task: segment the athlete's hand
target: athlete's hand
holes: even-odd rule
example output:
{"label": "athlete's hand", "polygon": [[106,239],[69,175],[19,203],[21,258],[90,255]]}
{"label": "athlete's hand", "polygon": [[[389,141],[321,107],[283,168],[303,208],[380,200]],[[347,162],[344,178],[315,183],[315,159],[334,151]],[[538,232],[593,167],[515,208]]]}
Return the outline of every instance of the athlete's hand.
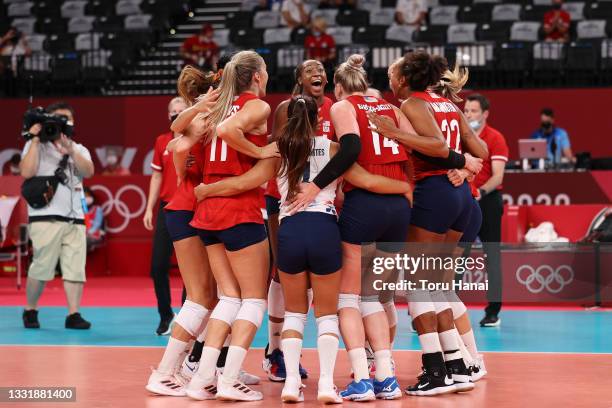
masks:
{"label": "athlete's hand", "polygon": [[280,154],[276,142],[273,142],[259,148],[259,150],[258,159],[262,160],[263,159],[269,158],[280,157]]}
{"label": "athlete's hand", "polygon": [[294,198],[287,206],[287,212],[292,215],[298,212],[306,209],[315,198],[320,191],[319,187],[312,183],[300,183],[300,191]]}
{"label": "athlete's hand", "polygon": [[479,173],[482,168],[482,159],[478,158],[477,158],[466,152],[465,154],[464,152],[465,160],[465,164],[464,168],[475,174]]}
{"label": "athlete's hand", "polygon": [[447,172],[447,176],[449,180],[454,187],[458,187],[462,185],[467,175],[463,169],[460,170],[456,169],[452,169]]}
{"label": "athlete's hand", "polygon": [[395,124],[391,118],[371,112],[368,113],[368,118],[370,122],[370,129],[390,139],[394,139],[394,133],[399,129]]}
{"label": "athlete's hand", "polygon": [[194,188],[194,193],[198,202],[202,201],[203,199],[207,197],[208,191],[208,185],[203,183],[200,183],[199,185]]}
{"label": "athlete's hand", "polygon": [[153,229],[153,221],[152,223],[153,215],[153,211],[149,209],[147,209],[144,214],[143,221],[144,226],[147,230],[152,231]]}
{"label": "athlete's hand", "polygon": [[409,202],[411,208],[413,204],[413,190],[411,187],[410,190],[408,192],[404,193],[404,195],[407,199]]}
{"label": "athlete's hand", "polygon": [[215,105],[220,93],[219,89],[213,89],[210,87],[206,94],[201,95],[196,98],[196,103],[193,107],[199,112],[204,113],[209,112]]}

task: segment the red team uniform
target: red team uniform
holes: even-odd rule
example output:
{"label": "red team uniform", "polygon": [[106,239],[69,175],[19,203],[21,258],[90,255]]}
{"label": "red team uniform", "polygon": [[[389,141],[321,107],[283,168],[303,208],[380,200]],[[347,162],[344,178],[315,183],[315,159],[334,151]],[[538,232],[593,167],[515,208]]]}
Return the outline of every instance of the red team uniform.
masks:
{"label": "red team uniform", "polygon": [[165,209],[170,210],[176,210],[195,211],[196,205],[197,203],[194,191],[195,187],[197,187],[203,178],[204,156],[204,147],[202,143],[198,142],[191,148],[189,153],[191,157],[193,157],[194,162],[186,169],[186,173],[184,179],[180,180],[175,193],[170,201],[166,206]]}
{"label": "red team uniform", "polygon": [[[250,223],[263,224],[263,217],[260,208],[264,207],[262,190],[258,187],[237,195],[226,197],[208,197],[199,203],[191,225],[197,229],[218,231],[227,229],[239,224]],[[203,180],[207,185],[228,177],[238,176],[248,171],[256,164],[257,160],[238,152],[227,145],[225,141],[215,136],[204,148],[204,173]],[[242,93],[234,102],[231,108],[230,115],[234,114],[244,107],[247,102],[259,98],[255,95],[250,93]],[[258,146],[264,146],[267,142],[267,135],[244,134],[246,138]]]}
{"label": "red team uniform", "polygon": [[152,169],[162,173],[162,181],[160,189],[160,200],[165,203],[169,202],[172,198],[177,188],[177,177],[171,153],[166,149],[168,144],[174,137],[172,132],[168,132],[157,137],[154,148],[154,155],[151,164]]}
{"label": "red team uniform", "polygon": [[[319,107],[318,114],[319,122],[317,132],[317,136],[324,136],[333,141],[337,141],[335,134],[330,112],[333,102],[330,98],[324,97],[323,104]],[[265,195],[280,200],[281,196],[278,187],[276,177],[268,181],[267,186],[265,191]]]}

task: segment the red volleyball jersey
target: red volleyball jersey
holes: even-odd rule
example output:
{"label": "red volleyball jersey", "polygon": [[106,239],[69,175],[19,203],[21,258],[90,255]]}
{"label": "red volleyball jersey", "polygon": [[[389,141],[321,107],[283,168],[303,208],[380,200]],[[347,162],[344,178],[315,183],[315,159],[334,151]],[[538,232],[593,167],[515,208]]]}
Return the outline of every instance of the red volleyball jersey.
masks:
{"label": "red volleyball jersey", "polygon": [[[411,95],[428,103],[434,112],[434,116],[437,124],[445,137],[447,146],[458,153],[462,152],[461,148],[460,123],[461,118],[457,107],[449,100],[432,92],[416,92]],[[419,180],[429,176],[446,174],[448,169],[429,163],[414,155],[412,157],[414,168],[414,174],[415,180]]]}
{"label": "red volleyball jersey", "polygon": [[197,204],[194,189],[201,181],[203,177],[204,157],[204,146],[200,141],[191,148],[189,153],[193,158],[193,162],[186,170],[184,179],[180,180],[176,191],[173,196],[171,201],[166,205],[165,209],[172,210],[178,210],[195,211],[196,205]]}
{"label": "red volleyball jersey", "polygon": [[[333,102],[330,98],[324,97],[323,99],[323,103],[318,110],[318,123],[317,136],[323,136],[333,141],[337,141],[332,121],[330,112]],[[280,200],[281,196],[278,187],[276,177],[268,181],[264,195],[276,198]]]}
{"label": "red volleyball jersey", "polygon": [[[191,225],[197,229],[218,230],[224,230],[243,223],[256,223],[263,224],[263,217],[260,209],[265,207],[262,189],[258,187],[237,195],[226,197],[212,197],[202,200],[197,206],[195,215]],[[228,177],[241,175],[251,169],[256,164],[257,160],[241,153],[228,146],[225,141],[215,136],[204,148],[204,183],[210,184]],[[242,93],[234,102],[228,116],[235,114],[249,101],[258,98],[252,93]],[[264,146],[267,142],[267,135],[244,134],[246,138],[258,146]]]}
{"label": "red volleyball jersey", "polygon": [[[372,112],[392,118],[397,127],[399,124],[393,106],[385,100],[369,96],[353,95],[345,99],[352,104],[356,112],[356,116],[359,129],[362,149],[359,156],[357,162],[368,171],[373,174],[380,175],[403,181],[408,181],[407,174],[407,168],[408,154],[404,147],[370,129],[370,123],[367,116],[367,112]],[[344,191],[351,191],[354,187],[349,183],[345,181]]]}
{"label": "red volleyball jersey", "polygon": [[169,202],[172,198],[176,190],[177,184],[177,178],[174,166],[172,160],[172,156],[166,148],[168,144],[174,137],[173,132],[167,132],[157,137],[154,148],[154,155],[151,164],[151,168],[155,171],[161,172],[162,178],[159,197],[162,202]]}

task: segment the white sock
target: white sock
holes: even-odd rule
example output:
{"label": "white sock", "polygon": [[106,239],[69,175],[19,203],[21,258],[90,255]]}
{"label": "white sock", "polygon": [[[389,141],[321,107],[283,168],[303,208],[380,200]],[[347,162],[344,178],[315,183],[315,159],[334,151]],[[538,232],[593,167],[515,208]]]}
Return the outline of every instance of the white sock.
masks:
{"label": "white sock", "polygon": [[209,380],[215,376],[216,364],[220,354],[221,350],[212,347],[204,346],[202,352],[199,366],[195,376],[193,377],[197,377],[201,380]]}
{"label": "white sock", "polygon": [[268,322],[268,340],[269,342],[268,353],[272,353],[272,351],[276,349],[280,349],[281,345],[281,334],[284,322],[277,323],[270,320]]}
{"label": "white sock", "polygon": [[357,382],[365,379],[369,379],[369,374],[366,355],[365,348],[356,348],[348,351],[349,357],[353,370],[354,376],[354,380]]}
{"label": "white sock", "polygon": [[474,333],[472,329],[469,330],[469,331],[461,335],[460,335],[462,340],[470,354],[471,354],[472,358],[476,358],[478,356],[478,352],[476,343]]}
{"label": "white sock", "polygon": [[322,383],[333,384],[333,376],[339,345],[339,339],[334,336],[325,334],[318,337],[317,342],[317,346],[319,358],[320,372],[319,382]]}
{"label": "white sock", "polygon": [[393,372],[391,362],[391,354],[390,350],[381,350],[374,352],[376,370],[375,377],[378,381],[382,381],[387,378],[393,376]]}
{"label": "white sock", "polygon": [[438,334],[434,332],[432,333],[426,333],[418,336],[420,344],[424,354],[442,352],[442,348]]}
{"label": "white sock", "polygon": [[187,347],[188,343],[177,339],[173,337],[170,337],[167,346],[165,350],[161,361],[158,366],[157,370],[161,373],[166,374],[172,374],[174,371],[179,361],[181,355]]}
{"label": "white sock", "polygon": [[247,353],[247,350],[239,346],[229,346],[226,362],[223,372],[223,377],[227,380],[235,381],[238,377],[243,363]]}
{"label": "white sock", "polygon": [[207,327],[204,327],[204,328],[200,334],[199,334],[197,338],[197,342],[202,343],[204,343],[204,341],[206,337],[207,331]]}
{"label": "white sock", "polygon": [[299,367],[300,355],[301,353],[303,340],[298,338],[287,338],[281,340],[281,345],[284,357],[287,377],[300,378]]}
{"label": "white sock", "polygon": [[440,343],[444,352],[444,360],[449,361],[456,360],[462,358],[461,353],[459,349],[459,340],[458,332],[454,328],[438,334],[439,335]]}
{"label": "white sock", "polygon": [[[474,362],[474,358],[468,350],[460,336],[459,335],[458,340],[459,348],[464,361],[467,367],[471,366]],[[458,331],[457,334],[458,336]]]}

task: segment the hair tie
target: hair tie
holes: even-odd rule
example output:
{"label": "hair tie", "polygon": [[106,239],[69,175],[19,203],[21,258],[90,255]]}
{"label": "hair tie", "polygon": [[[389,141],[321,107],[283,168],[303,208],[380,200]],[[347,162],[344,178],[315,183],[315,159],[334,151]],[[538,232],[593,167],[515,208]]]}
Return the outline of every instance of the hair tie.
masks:
{"label": "hair tie", "polygon": [[305,105],[306,103],[305,99],[301,97],[297,99],[297,103],[301,103]]}
{"label": "hair tie", "polygon": [[214,74],[213,81],[219,81],[222,77],[223,69],[220,69]]}

